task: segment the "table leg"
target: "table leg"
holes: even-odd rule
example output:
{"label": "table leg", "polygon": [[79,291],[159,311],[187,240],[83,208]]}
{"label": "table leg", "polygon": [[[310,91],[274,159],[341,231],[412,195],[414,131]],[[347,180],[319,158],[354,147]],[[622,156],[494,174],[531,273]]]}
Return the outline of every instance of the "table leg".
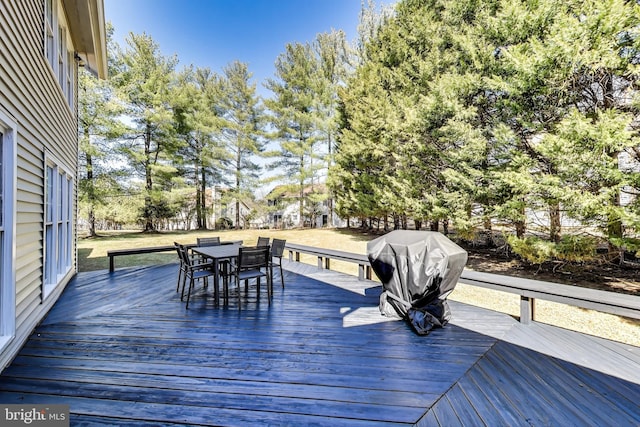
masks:
{"label": "table leg", "polygon": [[214,278],[214,302],[216,306],[219,305],[219,262],[217,258],[213,258]]}

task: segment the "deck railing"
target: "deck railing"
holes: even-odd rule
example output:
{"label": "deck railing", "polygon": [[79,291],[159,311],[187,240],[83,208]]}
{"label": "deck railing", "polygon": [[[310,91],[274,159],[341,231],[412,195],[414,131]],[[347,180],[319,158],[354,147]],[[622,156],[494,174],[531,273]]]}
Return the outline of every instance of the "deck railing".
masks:
{"label": "deck railing", "polygon": [[[474,271],[466,269],[462,272],[459,282],[464,284],[520,295],[520,321],[525,324],[535,320],[535,300],[540,299],[608,313],[629,318],[640,319],[640,296],[632,295],[529,279]],[[367,255],[291,243],[287,243],[284,249],[289,251],[289,261],[300,262],[300,255],[305,254],[317,257],[317,268],[322,269],[331,269],[331,259],[358,265],[359,271],[358,276],[360,280],[372,280],[372,271]],[[114,270],[114,257],[116,256],[176,250],[173,246],[164,246],[149,248],[137,248],[121,250],[108,251],[110,272]]]}
{"label": "deck railing", "polygon": [[[474,271],[465,269],[461,275],[459,282],[464,284],[516,294],[520,296],[520,322],[527,324],[534,320],[535,310],[535,298],[599,311],[630,318],[640,319],[640,296],[632,295],[536,280]],[[317,268],[322,269],[330,269],[330,259],[358,264],[359,268],[359,280],[371,279],[371,266],[366,255],[302,245],[287,243],[285,249],[289,251],[289,261],[295,261],[300,262],[300,254],[307,254],[317,257]]]}

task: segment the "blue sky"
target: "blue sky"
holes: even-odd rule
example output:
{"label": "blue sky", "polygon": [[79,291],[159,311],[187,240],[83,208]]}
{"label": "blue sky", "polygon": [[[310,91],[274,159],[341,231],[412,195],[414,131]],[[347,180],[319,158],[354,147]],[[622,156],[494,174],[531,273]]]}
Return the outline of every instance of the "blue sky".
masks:
{"label": "blue sky", "polygon": [[[180,62],[179,69],[190,64],[202,67],[209,67],[220,74],[224,66],[236,60],[248,63],[260,94],[268,96],[269,92],[261,86],[263,81],[274,76],[274,63],[277,56],[285,50],[285,44],[292,42],[312,42],[318,33],[328,32],[332,29],[343,29],[351,42],[356,39],[361,0],[104,0],[106,20],[113,23],[115,30],[115,39],[122,47],[126,47],[125,38],[131,32],[138,34],[145,32],[159,44],[162,54],[166,56],[176,54]],[[395,0],[378,0],[376,4],[392,4]]]}

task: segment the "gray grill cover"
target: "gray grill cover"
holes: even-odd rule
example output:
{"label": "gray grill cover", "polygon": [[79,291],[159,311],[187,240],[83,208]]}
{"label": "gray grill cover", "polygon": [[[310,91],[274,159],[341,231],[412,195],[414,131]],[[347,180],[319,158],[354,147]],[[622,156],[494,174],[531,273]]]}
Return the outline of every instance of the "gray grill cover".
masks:
{"label": "gray grill cover", "polygon": [[383,292],[380,299],[380,312],[386,316],[413,319],[417,309],[425,309],[436,318],[435,325],[440,326],[446,324],[450,316],[446,302],[446,298],[454,289],[467,261],[467,252],[439,232],[396,230],[367,243],[368,256],[373,270],[381,281],[383,286]]}

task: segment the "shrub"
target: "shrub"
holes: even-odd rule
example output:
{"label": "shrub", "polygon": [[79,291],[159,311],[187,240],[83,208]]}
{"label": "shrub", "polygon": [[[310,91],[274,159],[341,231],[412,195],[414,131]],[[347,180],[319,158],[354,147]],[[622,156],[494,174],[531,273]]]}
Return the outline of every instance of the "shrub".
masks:
{"label": "shrub", "polygon": [[225,230],[233,228],[233,223],[230,219],[225,217],[220,217],[222,218],[217,219],[215,223],[215,226],[216,230]]}
{"label": "shrub", "polygon": [[543,262],[552,260],[556,253],[555,243],[531,236],[523,238],[519,238],[516,236],[508,236],[507,239],[512,251],[517,254],[523,259],[533,264],[542,264]]}
{"label": "shrub", "polygon": [[562,237],[560,242],[556,246],[556,257],[560,260],[572,262],[582,262],[595,260],[598,241],[595,237],[587,236],[567,235]]}
{"label": "shrub", "polygon": [[520,239],[515,236],[508,236],[507,239],[512,251],[517,254],[523,259],[534,264],[541,264],[544,262],[556,260],[568,262],[581,262],[590,261],[595,259],[598,242],[596,238],[589,236],[565,235],[558,244],[541,238],[531,236]]}

